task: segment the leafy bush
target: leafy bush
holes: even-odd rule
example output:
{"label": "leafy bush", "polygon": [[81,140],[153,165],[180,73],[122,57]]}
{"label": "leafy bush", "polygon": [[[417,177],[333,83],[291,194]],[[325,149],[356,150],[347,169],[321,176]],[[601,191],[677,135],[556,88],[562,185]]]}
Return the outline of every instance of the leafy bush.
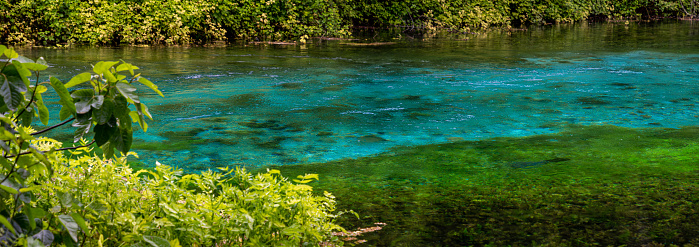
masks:
{"label": "leafy bush", "polygon": [[0,42],[37,44],[76,43],[101,44],[185,44],[238,39],[257,40],[291,40],[317,36],[345,37],[350,35],[349,26],[404,26],[422,28],[447,28],[456,31],[466,31],[494,26],[507,26],[519,24],[540,24],[577,21],[592,17],[617,18],[635,18],[671,16],[684,17],[697,17],[696,0],[625,0],[621,1],[601,0],[494,0],[418,0],[396,1],[361,0],[263,0],[217,0],[211,1],[177,0],[160,1],[154,0],[91,0],[87,1],[71,0],[6,0],[0,2]]}
{"label": "leafy bush", "polygon": [[[134,172],[126,163],[132,140],[132,122],[137,122],[144,131],[148,128],[145,117],[151,118],[148,109],[135,93],[135,83],[139,82],[162,96],[156,85],[133,71],[138,67],[124,62],[99,62],[93,66],[93,71],[77,75],[65,84],[52,76],[49,82],[40,82],[40,72],[48,68],[42,57],[36,61],[20,56],[13,50],[0,45],[0,58],[4,57],[0,70],[3,80],[0,90],[1,103],[0,153],[0,242],[12,246],[47,246],[51,244],[101,246],[147,246],[292,245],[319,243],[332,240],[331,232],[344,230],[333,222],[335,205],[332,195],[326,192],[324,196],[313,196],[312,187],[304,184],[318,178],[313,174],[302,176],[292,184],[275,170],[253,176],[244,170],[223,168],[223,173],[212,172],[184,175],[182,171],[158,164],[155,170]],[[39,131],[32,129],[33,118],[37,116],[44,125],[49,124],[49,112],[42,99],[42,93],[48,90],[44,84],[50,84],[59,96],[62,107],[59,116],[62,122]],[[79,146],[62,148],[62,143],[39,135],[71,122],[76,129],[74,140]],[[101,148],[104,159],[94,155],[92,143]],[[94,133],[94,140],[89,142],[84,139],[88,133]],[[33,73],[36,77],[33,86],[29,78]],[[68,88],[81,87],[69,93]]]}

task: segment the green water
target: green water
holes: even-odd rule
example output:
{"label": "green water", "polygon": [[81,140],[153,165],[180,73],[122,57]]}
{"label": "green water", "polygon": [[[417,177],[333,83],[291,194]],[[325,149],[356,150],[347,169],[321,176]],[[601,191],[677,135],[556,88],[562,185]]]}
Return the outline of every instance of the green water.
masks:
{"label": "green water", "polygon": [[[473,35],[442,34],[418,36],[412,33],[363,31],[367,38],[357,41],[320,41],[294,46],[264,45],[217,47],[28,49],[21,52],[31,57],[43,56],[54,66],[49,72],[62,79],[88,68],[90,61],[123,59],[139,66],[147,77],[158,84],[166,97],[162,99],[150,94],[141,95],[155,117],[147,133],[135,134],[134,147],[146,167],[157,161],[195,172],[224,165],[242,165],[254,170],[275,167],[290,176],[306,173],[320,173],[321,179],[314,187],[335,193],[341,209],[354,209],[361,218],[344,217],[339,220],[349,229],[372,226],[379,222],[388,224],[381,230],[359,236],[370,246],[421,246],[512,245],[589,246],[594,245],[699,244],[696,209],[697,165],[695,161],[699,94],[699,25],[693,22],[588,23]],[[394,42],[380,46],[352,45],[358,42]],[[73,132],[68,130],[53,135],[64,139]],[[59,112],[56,103],[51,112]],[[44,101],[58,100],[49,96]]]}

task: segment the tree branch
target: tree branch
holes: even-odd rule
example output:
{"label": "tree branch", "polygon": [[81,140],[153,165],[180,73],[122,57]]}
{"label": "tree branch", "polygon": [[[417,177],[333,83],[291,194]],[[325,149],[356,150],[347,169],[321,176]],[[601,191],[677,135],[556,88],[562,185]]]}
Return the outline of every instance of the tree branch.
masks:
{"label": "tree branch", "polygon": [[[61,151],[78,149],[80,148],[87,147],[95,143],[95,140],[92,140],[91,142],[85,145],[81,146],[72,147],[60,148],[53,151]],[[32,153],[28,151],[29,152],[23,152],[18,154],[17,156],[28,154]],[[11,156],[7,156],[4,158],[11,158],[16,156],[14,155],[9,155]]]}
{"label": "tree branch", "polygon": [[76,119],[73,117],[69,119],[56,125],[52,126],[47,128],[30,134],[31,135],[36,135],[44,133],[49,131],[53,129],[61,126],[64,125],[69,122]]}

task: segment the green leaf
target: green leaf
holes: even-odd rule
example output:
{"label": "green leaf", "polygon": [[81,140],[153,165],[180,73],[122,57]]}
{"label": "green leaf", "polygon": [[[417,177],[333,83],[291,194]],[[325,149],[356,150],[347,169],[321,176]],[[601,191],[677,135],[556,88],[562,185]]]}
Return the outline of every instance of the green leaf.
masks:
{"label": "green leaf", "polygon": [[1,223],[7,228],[14,234],[16,235],[17,233],[14,228],[6,218],[2,215],[0,215],[0,223]]}
{"label": "green leaf", "polygon": [[76,75],[72,78],[69,82],[65,84],[65,88],[69,88],[88,81],[90,80],[92,75],[88,72],[87,72]]}
{"label": "green leaf", "polygon": [[29,63],[33,63],[35,62],[31,59],[24,56],[17,54],[19,55],[15,58],[11,60],[13,61],[17,61],[23,64]]}
{"label": "green leaf", "polygon": [[143,77],[139,77],[138,80],[141,83],[145,85],[157,93],[162,97],[164,97],[164,96],[160,90],[158,89],[157,85],[156,85],[147,79]]}
{"label": "green leaf", "polygon": [[137,89],[132,85],[120,82],[116,84],[116,86],[121,95],[125,97],[128,101],[128,102],[133,104],[138,103],[140,103],[138,96],[134,93]]}
{"label": "green leaf", "polygon": [[3,54],[8,58],[11,59],[17,58],[19,55],[19,54],[15,52],[13,48],[9,48],[9,49],[4,50]]}
{"label": "green leaf", "polygon": [[116,125],[116,119],[114,118],[110,118],[112,119],[108,122],[112,122],[114,123],[110,123],[100,124],[96,125],[94,129],[95,134],[94,138],[97,145],[101,146],[108,142],[116,132],[117,132],[118,128]]}
{"label": "green leaf", "polygon": [[54,236],[52,232],[48,230],[43,230],[38,233],[32,236],[35,239],[41,241],[41,243],[45,246],[49,246],[53,243],[54,239]]}
{"label": "green leaf", "polygon": [[[140,112],[132,111],[129,114],[132,119],[134,122],[138,122],[141,127],[145,133],[147,130],[147,124],[144,119],[142,114]],[[138,104],[136,107],[138,108]]]}
{"label": "green leaf", "polygon": [[103,154],[104,158],[109,159],[111,159],[114,155],[114,149],[113,145],[109,142],[106,142],[104,145],[100,146],[103,152]]}
{"label": "green leaf", "polygon": [[[54,77],[50,77],[51,84],[54,89],[60,97],[60,103],[62,107],[60,115],[61,120],[64,120],[68,116],[76,114],[76,109],[72,98],[70,94],[64,85],[61,81]],[[65,113],[64,111],[65,108]]]}
{"label": "green leaf", "polygon": [[39,57],[36,61],[37,64],[47,66],[48,68],[48,64],[43,57]]}
{"label": "green leaf", "polygon": [[[6,78],[0,87],[0,96],[2,96],[4,102],[10,110],[15,111],[21,104],[24,100],[23,92],[27,90],[25,86],[23,91],[19,82],[18,84],[16,80],[8,80],[9,79],[14,78],[9,76],[8,75],[8,79]],[[9,65],[9,67],[13,65]]]}
{"label": "green leaf", "polygon": [[59,119],[62,121],[73,115],[73,113],[71,113],[69,108],[63,106],[59,112]]}
{"label": "green leaf", "polygon": [[77,235],[79,228],[78,224],[76,222],[71,216],[67,215],[60,215],[58,216],[59,220],[68,232],[73,241],[77,243],[78,242]]}
{"label": "green leaf", "polygon": [[4,55],[5,50],[7,50],[7,47],[3,45],[0,45],[0,56]]}
{"label": "green leaf", "polygon": [[109,98],[105,98],[107,99],[104,99],[102,104],[100,108],[93,111],[93,119],[99,123],[97,124],[104,124],[108,121],[109,121],[113,114],[115,104],[113,100]]}
{"label": "green leaf", "polygon": [[155,236],[143,236],[143,240],[151,246],[154,247],[170,247],[170,243],[165,239]]}
{"label": "green leaf", "polygon": [[63,207],[68,208],[69,208],[72,206],[73,202],[73,196],[71,193],[67,192],[63,193],[61,192],[57,192],[57,194],[59,201]]}
{"label": "green leaf", "polygon": [[39,64],[37,63],[23,63],[23,64],[25,67],[26,68],[33,71],[42,71],[47,69],[48,67],[49,66]]}
{"label": "green leaf", "polygon": [[39,117],[43,125],[48,125],[49,115],[49,111],[47,107],[45,105],[43,101],[42,97],[40,93],[37,93],[36,95],[35,93],[36,103],[38,110]]}
{"label": "green leaf", "polygon": [[32,75],[31,71],[29,70],[19,61],[14,60],[12,63],[16,69],[18,73],[19,77],[20,80],[24,83],[25,87],[29,86],[30,84],[28,77]]}
{"label": "green leaf", "polygon": [[132,130],[128,129],[128,130],[120,128],[118,132],[114,134],[112,140],[109,141],[113,143],[113,144],[116,149],[125,154],[129,151],[132,144]]}
{"label": "green leaf", "polygon": [[89,229],[85,221],[81,215],[77,213],[72,213],[71,216],[78,225],[83,231],[84,232],[88,232],[89,230]]}
{"label": "green leaf", "polygon": [[75,125],[77,122],[71,126],[78,127],[75,132],[74,135],[74,143],[75,143],[79,142],[81,138],[83,138],[85,134],[87,134],[92,126],[92,121],[89,121],[89,122]]}
{"label": "green leaf", "polygon": [[132,76],[134,75],[134,71],[133,70],[139,69],[139,68],[130,64],[125,62],[122,59],[122,64],[121,64],[116,67],[116,71],[118,72],[126,70],[128,70]]}
{"label": "green leaf", "polygon": [[75,102],[75,107],[78,114],[84,114],[88,112],[91,108],[92,102],[93,104],[92,100],[94,97],[94,91],[91,89],[83,89],[75,91],[71,94],[71,96]]}
{"label": "green leaf", "polygon": [[11,194],[18,194],[18,191],[15,189],[4,185],[0,185],[0,188],[5,191]]}
{"label": "green leaf", "polygon": [[99,75],[100,74],[111,73],[109,72],[109,68],[120,62],[117,61],[101,61],[94,65],[93,70],[95,73]]}

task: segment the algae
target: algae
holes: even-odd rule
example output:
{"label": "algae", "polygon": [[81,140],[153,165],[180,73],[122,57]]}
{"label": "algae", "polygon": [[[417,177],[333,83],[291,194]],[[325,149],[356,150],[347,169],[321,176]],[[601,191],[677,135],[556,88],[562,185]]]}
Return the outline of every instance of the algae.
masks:
{"label": "algae", "polygon": [[321,174],[320,181],[311,185],[318,191],[330,191],[337,197],[339,210],[353,209],[361,218],[345,217],[339,220],[348,229],[371,226],[377,222],[386,223],[382,230],[359,236],[367,242],[359,246],[634,246],[697,244],[699,227],[695,204],[699,202],[699,168],[695,161],[699,152],[699,127],[634,129],[611,126],[591,126],[569,125],[560,133],[519,138],[502,138],[398,148],[377,156],[323,163],[273,167],[292,176],[313,173]]}

